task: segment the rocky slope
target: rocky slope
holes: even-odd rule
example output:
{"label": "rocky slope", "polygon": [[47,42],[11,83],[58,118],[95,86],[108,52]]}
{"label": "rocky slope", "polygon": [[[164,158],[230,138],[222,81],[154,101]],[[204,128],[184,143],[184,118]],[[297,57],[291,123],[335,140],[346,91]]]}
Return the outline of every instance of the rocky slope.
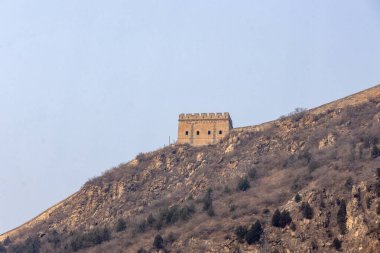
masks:
{"label": "rocky slope", "polygon": [[[196,147],[185,145],[173,145],[150,153],[138,155],[135,160],[112,169],[86,183],[79,191],[22,226],[0,236],[0,241],[7,241],[0,249],[9,252],[100,252],[150,252],[162,247],[161,251],[176,252],[334,252],[340,248],[345,252],[380,252],[380,175],[377,175],[380,153],[377,148],[380,131],[380,85],[368,90],[308,111],[296,113],[262,125],[236,129],[220,143],[214,146]],[[236,232],[239,226],[249,229],[256,221],[260,222],[263,231],[254,242],[249,243]],[[273,226],[273,217],[276,209],[289,212],[292,221],[283,226]],[[91,233],[107,228],[107,235],[98,240],[92,240]],[[162,245],[152,244],[157,233],[163,237]]]}

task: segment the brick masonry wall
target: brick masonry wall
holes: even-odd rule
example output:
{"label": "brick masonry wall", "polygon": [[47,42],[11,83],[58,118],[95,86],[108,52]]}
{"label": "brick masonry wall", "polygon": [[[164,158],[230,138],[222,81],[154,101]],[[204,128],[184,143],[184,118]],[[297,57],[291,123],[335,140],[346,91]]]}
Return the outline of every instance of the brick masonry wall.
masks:
{"label": "brick masonry wall", "polygon": [[178,138],[177,143],[182,144],[187,143],[194,146],[198,146],[214,144],[216,143],[226,136],[232,128],[232,121],[228,113],[216,113],[218,114],[212,113],[207,114],[203,113],[201,114],[183,114],[179,115],[178,134]]}

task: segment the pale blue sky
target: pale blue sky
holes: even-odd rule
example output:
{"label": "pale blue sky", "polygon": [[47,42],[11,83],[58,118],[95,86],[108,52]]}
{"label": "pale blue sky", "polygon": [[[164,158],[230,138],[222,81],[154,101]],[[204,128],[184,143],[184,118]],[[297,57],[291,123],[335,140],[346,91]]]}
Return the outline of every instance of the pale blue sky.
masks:
{"label": "pale blue sky", "polygon": [[176,138],[178,113],[230,111],[235,126],[251,125],[275,119],[297,107],[310,108],[370,87],[380,83],[380,4],[378,0],[323,0],[231,1],[211,0],[173,1],[157,0],[153,1],[45,0],[0,0],[0,233],[19,225],[79,189],[85,181],[112,167],[129,160],[140,152],[153,150],[166,144],[169,136]]}

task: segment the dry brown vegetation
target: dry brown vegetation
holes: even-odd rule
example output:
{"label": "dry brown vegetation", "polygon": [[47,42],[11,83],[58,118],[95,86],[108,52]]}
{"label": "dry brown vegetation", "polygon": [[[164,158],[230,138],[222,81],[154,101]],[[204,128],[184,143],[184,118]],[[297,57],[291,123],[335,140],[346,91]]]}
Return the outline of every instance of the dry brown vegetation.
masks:
{"label": "dry brown vegetation", "polygon": [[[169,252],[282,252],[286,250],[293,252],[334,252],[340,248],[345,252],[357,252],[360,246],[364,252],[373,252],[380,247],[380,216],[380,175],[376,174],[380,159],[376,154],[380,133],[379,111],[380,107],[379,86],[375,95],[362,101],[340,107],[327,106],[326,110],[301,111],[275,121],[260,131],[250,129],[234,131],[216,146],[193,147],[186,145],[174,145],[146,154],[139,154],[135,160],[112,169],[86,183],[79,192],[66,201],[45,220],[11,235],[11,243],[2,247],[9,252],[18,252],[16,246],[29,253],[32,241],[26,246],[26,238],[38,238],[38,252],[150,252],[156,250],[154,240],[159,234],[163,239],[162,249]],[[292,219],[284,226],[278,227],[272,226],[273,215],[277,209]],[[239,238],[234,231],[240,226],[250,229],[250,240]],[[120,218],[125,221],[125,229],[115,231]],[[257,241],[256,231],[260,231],[257,221],[264,230]]]}

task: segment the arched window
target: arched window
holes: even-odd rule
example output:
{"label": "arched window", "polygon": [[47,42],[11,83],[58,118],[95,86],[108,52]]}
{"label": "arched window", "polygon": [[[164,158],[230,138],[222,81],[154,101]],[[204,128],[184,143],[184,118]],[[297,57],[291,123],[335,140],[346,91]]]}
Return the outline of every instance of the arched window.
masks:
{"label": "arched window", "polygon": [[221,135],[222,134],[222,130],[219,130],[219,134]]}
{"label": "arched window", "polygon": [[196,135],[199,135],[201,133],[198,131],[197,130]]}
{"label": "arched window", "polygon": [[208,135],[211,135],[211,131],[209,129],[208,131]]}
{"label": "arched window", "polygon": [[189,133],[187,130],[185,133],[186,137]]}

